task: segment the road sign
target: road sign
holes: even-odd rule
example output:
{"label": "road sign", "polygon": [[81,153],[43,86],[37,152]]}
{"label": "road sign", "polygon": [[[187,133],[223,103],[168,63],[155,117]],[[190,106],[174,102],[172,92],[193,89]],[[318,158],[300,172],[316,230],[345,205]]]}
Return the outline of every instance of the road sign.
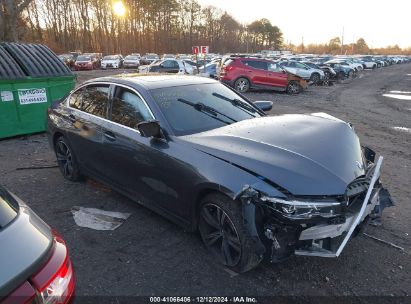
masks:
{"label": "road sign", "polygon": [[193,46],[192,49],[192,53],[195,54],[199,54],[199,48],[200,50],[199,46]]}
{"label": "road sign", "polygon": [[201,54],[208,54],[209,52],[209,46],[201,46],[201,47],[200,51],[201,49]]}

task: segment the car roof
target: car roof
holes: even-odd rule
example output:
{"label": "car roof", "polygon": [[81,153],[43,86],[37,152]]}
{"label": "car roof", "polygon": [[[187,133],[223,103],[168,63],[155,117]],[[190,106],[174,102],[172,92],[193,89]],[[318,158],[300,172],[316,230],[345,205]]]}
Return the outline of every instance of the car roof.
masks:
{"label": "car roof", "polygon": [[86,81],[84,84],[89,84],[95,82],[108,82],[116,84],[116,83],[130,86],[139,87],[143,87],[148,90],[171,87],[201,84],[217,83],[217,81],[212,79],[198,76],[172,75],[168,75],[160,74],[123,74],[112,76],[97,78]]}

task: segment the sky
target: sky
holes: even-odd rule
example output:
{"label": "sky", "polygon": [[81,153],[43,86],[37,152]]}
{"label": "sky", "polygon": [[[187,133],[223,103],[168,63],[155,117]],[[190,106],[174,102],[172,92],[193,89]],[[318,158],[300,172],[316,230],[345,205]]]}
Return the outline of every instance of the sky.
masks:
{"label": "sky", "polygon": [[310,1],[304,0],[283,1],[267,0],[197,0],[203,6],[211,5],[226,11],[241,23],[249,23],[257,19],[266,18],[282,30],[285,44],[289,42],[298,45],[303,40],[305,45],[312,43],[324,43],[337,36],[342,37],[344,30],[344,44],[352,43],[360,38],[364,38],[368,45],[373,48],[397,44],[401,47],[411,47],[411,0],[392,0],[388,1],[374,0],[314,0]]}

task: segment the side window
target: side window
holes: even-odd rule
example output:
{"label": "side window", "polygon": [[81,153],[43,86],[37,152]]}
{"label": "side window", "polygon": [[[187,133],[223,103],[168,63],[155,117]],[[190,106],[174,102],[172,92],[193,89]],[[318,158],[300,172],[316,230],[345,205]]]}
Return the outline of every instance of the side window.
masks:
{"label": "side window", "polygon": [[245,63],[244,64],[253,68],[263,70],[267,70],[267,63],[262,61],[257,61],[245,60],[241,62]]}
{"label": "side window", "polygon": [[163,62],[163,67],[168,68],[173,68],[174,66],[173,61],[169,60],[167,60]]}
{"label": "side window", "polygon": [[75,109],[81,110],[82,100],[82,93],[83,89],[80,89],[76,91],[70,96],[69,102],[69,106]]}
{"label": "side window", "polygon": [[177,61],[172,61],[173,67],[174,68],[175,68],[179,69],[179,65]]}
{"label": "side window", "polygon": [[283,70],[280,66],[275,63],[269,63],[268,66],[268,70],[274,72],[282,72]]}
{"label": "side window", "polygon": [[85,88],[82,95],[82,105],[81,110],[88,113],[104,118],[106,118],[107,108],[109,97],[108,98],[109,90],[109,85],[90,85]]}
{"label": "side window", "polygon": [[296,63],[297,68],[304,69],[308,68],[304,65],[299,63],[298,63]]}
{"label": "side window", "polygon": [[149,111],[149,110],[141,98],[132,91],[122,87],[116,87],[115,95],[112,101],[111,114],[110,119],[114,122],[118,123],[131,128],[136,128],[139,123],[145,121],[152,120],[153,118]]}

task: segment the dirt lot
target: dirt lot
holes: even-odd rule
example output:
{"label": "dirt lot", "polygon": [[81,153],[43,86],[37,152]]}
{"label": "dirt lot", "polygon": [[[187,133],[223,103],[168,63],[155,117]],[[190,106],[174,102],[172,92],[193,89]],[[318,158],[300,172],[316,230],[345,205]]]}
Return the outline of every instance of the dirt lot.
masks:
{"label": "dirt lot", "polygon": [[[0,183],[21,197],[46,221],[60,232],[68,243],[77,275],[77,295],[148,296],[222,295],[263,296],[275,295],[314,296],[402,296],[411,295],[411,202],[411,129],[394,130],[394,127],[411,128],[411,101],[382,97],[383,93],[394,90],[411,91],[411,63],[362,73],[359,78],[329,87],[311,87],[298,96],[267,92],[255,92],[246,94],[253,100],[273,100],[275,105],[270,114],[325,112],[347,121],[352,122],[363,143],[370,146],[384,156],[383,179],[397,205],[385,210],[381,227],[367,227],[367,233],[404,247],[405,252],[363,236],[352,239],[339,259],[295,257],[280,265],[263,265],[252,271],[241,275],[234,274],[213,263],[208,256],[198,235],[186,232],[177,226],[90,179],[82,183],[72,183],[64,180],[57,168],[37,170],[16,170],[22,167],[55,164],[55,158],[43,134],[0,141]],[[94,207],[112,211],[131,212],[132,216],[117,230],[108,232],[77,227],[70,212],[72,206]],[[79,72],[79,81],[98,76],[112,74],[112,71]]]}

